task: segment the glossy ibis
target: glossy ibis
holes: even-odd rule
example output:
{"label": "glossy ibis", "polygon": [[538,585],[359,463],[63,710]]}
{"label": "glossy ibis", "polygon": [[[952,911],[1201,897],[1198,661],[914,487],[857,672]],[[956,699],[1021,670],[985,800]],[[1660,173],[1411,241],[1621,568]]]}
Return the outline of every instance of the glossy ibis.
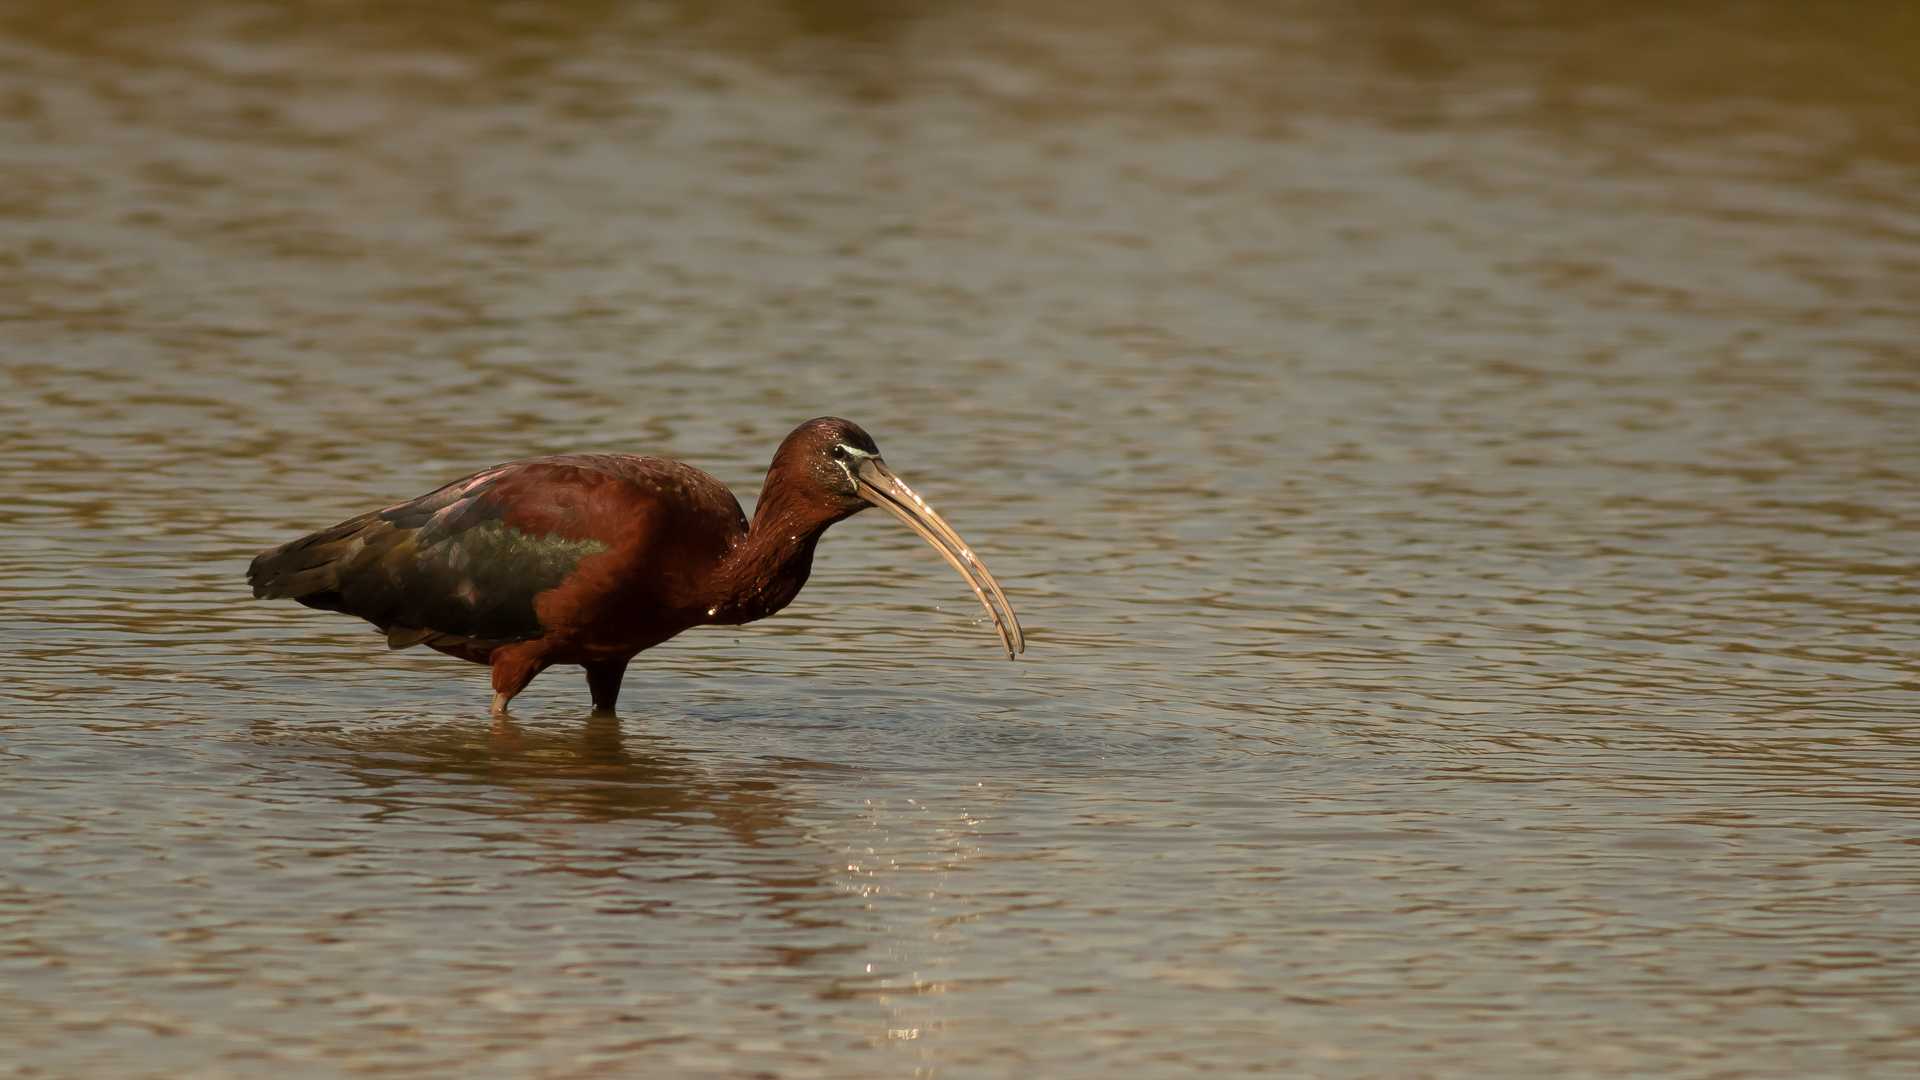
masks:
{"label": "glossy ibis", "polygon": [[306,606],[362,617],[384,632],[393,650],[419,645],[490,667],[496,714],[540,672],[557,663],[584,667],[595,711],[613,711],[626,666],[634,655],[697,625],[739,625],[773,615],[792,601],[808,578],[816,544],[828,526],[876,505],[908,525],[960,572],[992,617],[1009,660],[1025,648],[1021,630],[1003,591],[958,534],[885,465],[871,436],[848,420],[822,417],[795,428],[774,454],[751,525],[734,496],[716,478],[683,463],[623,453],[564,455],[514,462],[483,470],[416,499],[365,514],[262,553],[253,560],[247,575],[256,598],[291,598]]}

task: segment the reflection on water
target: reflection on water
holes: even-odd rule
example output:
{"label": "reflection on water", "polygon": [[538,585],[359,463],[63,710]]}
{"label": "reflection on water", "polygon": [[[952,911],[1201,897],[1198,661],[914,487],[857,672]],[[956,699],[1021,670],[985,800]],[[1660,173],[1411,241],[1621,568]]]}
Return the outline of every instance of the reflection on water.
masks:
{"label": "reflection on water", "polygon": [[[372,791],[366,803],[400,813],[430,806],[504,818],[577,818],[604,823],[636,818],[698,820],[721,827],[739,843],[752,844],[768,831],[790,831],[771,781],[711,779],[681,758],[671,740],[644,736],[628,741],[617,717],[592,714],[577,733],[562,734],[543,729],[527,730],[509,718],[495,716],[485,730],[468,720],[448,725],[381,726],[326,738],[325,743],[350,755],[337,763]],[[273,729],[262,724],[257,737],[269,742],[277,737]]]}
{"label": "reflection on water", "polygon": [[[1902,1076],[1920,1050],[1915,843],[1920,416],[1920,15],[1911,3],[1201,0],[1197,3],[408,3],[206,0],[161,5],[0,0],[0,705],[0,1058],[45,1076],[1187,1076],[1206,1068],[1306,1076]],[[776,620],[684,635],[635,663],[624,724],[578,716],[578,683],[536,681],[517,720],[490,727],[483,669],[405,653],[335,616],[249,601],[239,575],[257,549],[505,459],[588,448],[661,452],[708,468],[749,500],[781,435],[821,413],[852,417],[982,551],[1020,607],[1033,647],[1006,665],[948,570],[894,523],[865,514],[830,532],[808,591]]]}

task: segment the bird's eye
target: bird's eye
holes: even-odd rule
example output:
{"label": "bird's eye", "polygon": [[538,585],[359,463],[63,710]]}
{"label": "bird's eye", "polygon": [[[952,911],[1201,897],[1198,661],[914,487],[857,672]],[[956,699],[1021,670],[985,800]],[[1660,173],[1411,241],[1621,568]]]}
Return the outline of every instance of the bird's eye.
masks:
{"label": "bird's eye", "polygon": [[835,445],[831,451],[832,457],[838,460],[844,460],[848,455],[848,449],[843,445]]}

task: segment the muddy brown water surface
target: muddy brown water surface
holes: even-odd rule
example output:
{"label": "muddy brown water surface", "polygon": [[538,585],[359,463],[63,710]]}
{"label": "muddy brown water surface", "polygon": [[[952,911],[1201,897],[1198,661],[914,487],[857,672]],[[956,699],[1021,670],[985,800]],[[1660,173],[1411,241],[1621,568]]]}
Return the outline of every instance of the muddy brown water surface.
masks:
{"label": "muddy brown water surface", "polygon": [[[1911,3],[1009,3],[0,3],[0,1077],[1167,1077],[1263,1071],[1293,1077],[1897,1077],[1920,1058],[1920,17]],[[484,670],[418,651],[391,655],[362,623],[247,597],[240,575],[254,551],[504,459],[595,448],[686,459],[751,497],[781,435],[818,414],[849,416],[979,550],[1013,596],[1032,645],[1009,665],[956,575],[895,522],[870,513],[833,529],[800,601],[764,624],[690,633],[635,662],[618,722],[590,718],[579,672],[552,670],[491,727]]]}

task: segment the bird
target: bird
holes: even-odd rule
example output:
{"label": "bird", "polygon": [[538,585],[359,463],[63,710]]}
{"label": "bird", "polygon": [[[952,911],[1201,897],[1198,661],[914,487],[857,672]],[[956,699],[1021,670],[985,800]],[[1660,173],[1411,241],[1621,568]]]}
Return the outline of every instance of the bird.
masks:
{"label": "bird", "polygon": [[255,599],[279,599],[367,620],[395,651],[419,645],[490,668],[495,716],[541,672],[557,664],[584,668],[594,713],[614,713],[626,668],[635,655],[699,625],[742,625],[773,615],[792,602],[809,577],[814,551],[827,527],[876,506],[903,522],[957,569],[991,617],[1009,661],[1026,649],[1021,627],[1003,590],[959,534],[886,465],[871,435],[850,420],[823,416],[800,425],[781,442],[771,461],[751,523],[725,484],[691,465],[656,457],[617,453],[564,454],[510,462],[481,470],[417,498],[360,515],[258,554],[246,573]]}

